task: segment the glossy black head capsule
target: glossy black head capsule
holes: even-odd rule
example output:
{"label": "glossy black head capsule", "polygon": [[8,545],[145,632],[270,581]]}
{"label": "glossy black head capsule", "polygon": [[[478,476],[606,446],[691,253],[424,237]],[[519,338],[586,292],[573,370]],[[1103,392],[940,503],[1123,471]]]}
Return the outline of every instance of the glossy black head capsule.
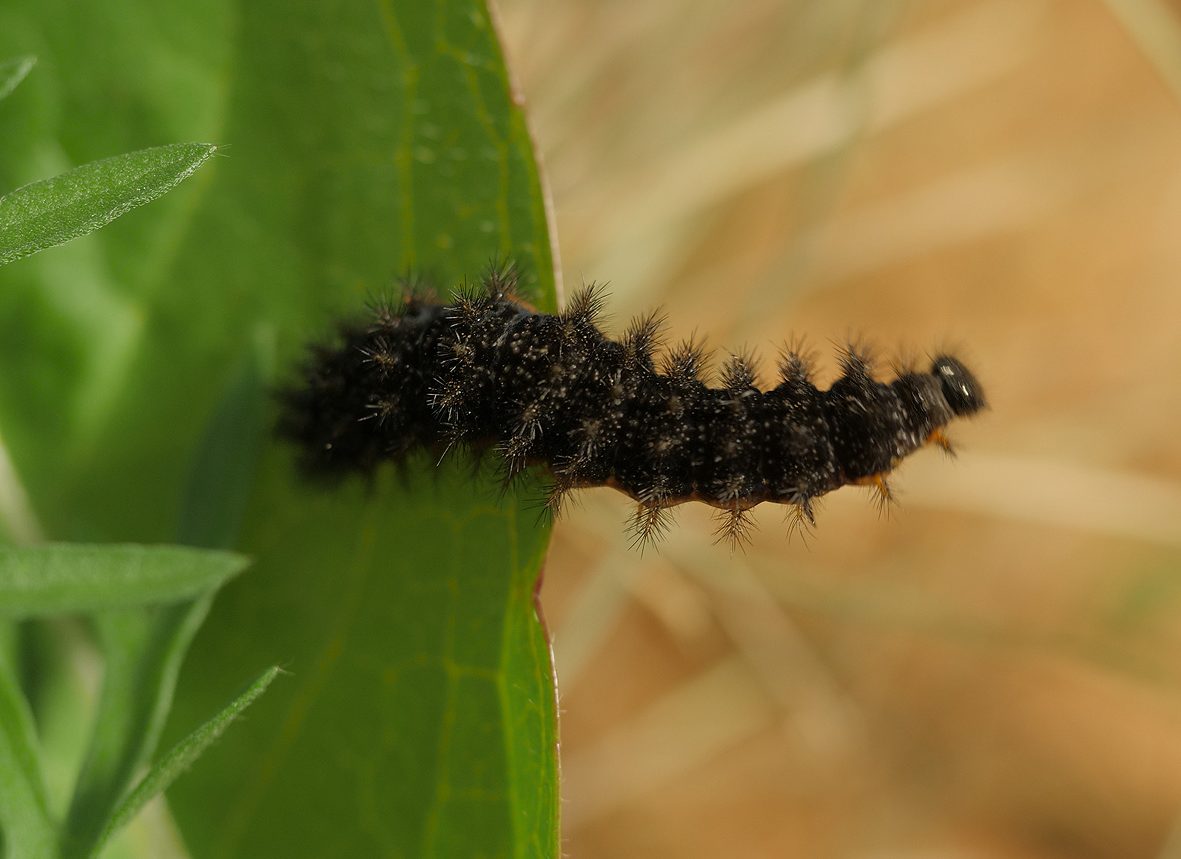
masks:
{"label": "glossy black head capsule", "polygon": [[948,405],[957,416],[966,416],[971,415],[982,409],[987,405],[981,386],[975,377],[961,361],[949,355],[939,355],[934,358],[930,372],[940,383],[943,396]]}

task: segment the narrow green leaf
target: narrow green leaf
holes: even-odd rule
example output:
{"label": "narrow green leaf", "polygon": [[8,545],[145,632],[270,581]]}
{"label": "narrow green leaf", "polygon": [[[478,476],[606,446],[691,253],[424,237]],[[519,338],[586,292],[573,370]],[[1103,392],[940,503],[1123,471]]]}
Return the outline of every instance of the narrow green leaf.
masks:
{"label": "narrow green leaf", "polygon": [[207,614],[212,600],[211,593],[192,602],[103,613],[94,618],[105,661],[102,693],[95,718],[95,727],[67,815],[63,837],[63,858],[88,857],[119,800],[129,788],[137,772],[150,761],[171,706],[180,666],[194,636]]}
{"label": "narrow green leaf", "polygon": [[[117,814],[115,803],[125,793],[137,771],[151,758],[172,703],[179,668],[195,633],[207,615],[213,597],[207,595],[197,600],[146,612],[107,613],[96,618],[106,662],[103,693],[93,738],[67,818],[66,857],[85,856],[92,852]],[[234,540],[249,491],[265,423],[263,416],[264,393],[262,380],[270,364],[270,338],[260,335],[248,346],[206,428],[192,464],[177,531],[181,540],[206,546],[227,545]],[[229,555],[207,550],[210,555]]]}
{"label": "narrow green leaf", "polygon": [[115,608],[183,600],[213,590],[246,567],[250,560],[238,554],[170,545],[106,544],[50,544],[23,548],[0,547],[0,616],[11,619],[67,613],[83,613]]}
{"label": "narrow green leaf", "polygon": [[0,61],[0,101],[8,96],[25,77],[36,63],[36,56],[27,55]]}
{"label": "narrow green leaf", "polygon": [[0,654],[0,841],[7,857],[49,858],[56,854],[56,830],[50,815],[40,767],[38,750],[32,716],[6,660]]}
{"label": "narrow green leaf", "polygon": [[171,749],[118,805],[98,840],[93,852],[96,856],[110,838],[136,815],[148,801],[168,788],[257,698],[261,696],[282,670],[277,667],[271,667],[261,674],[247,689],[220,712],[199,727]]}
{"label": "narrow green leaf", "polygon": [[185,143],[145,149],[88,163],[51,178],[26,185],[0,197],[0,265],[92,232],[129,211],[162,196],[186,178],[213,155],[217,148],[211,144]]}

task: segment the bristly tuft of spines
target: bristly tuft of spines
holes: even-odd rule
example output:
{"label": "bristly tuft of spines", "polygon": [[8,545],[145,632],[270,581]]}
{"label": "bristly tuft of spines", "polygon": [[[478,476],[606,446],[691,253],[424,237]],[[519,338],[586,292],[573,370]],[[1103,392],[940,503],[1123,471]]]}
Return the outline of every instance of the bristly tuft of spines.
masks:
{"label": "bristly tuft of spines", "polygon": [[704,344],[691,338],[676,345],[667,355],[662,368],[662,374],[675,382],[687,384],[699,381],[707,361],[707,354]]}
{"label": "bristly tuft of spines", "polygon": [[723,366],[721,373],[722,388],[734,394],[740,395],[745,392],[757,391],[757,379],[753,355],[745,353],[732,355]]}
{"label": "bristly tuft of spines", "polygon": [[813,381],[813,373],[814,357],[811,352],[807,350],[802,339],[797,339],[783,347],[779,354],[778,368],[781,382],[791,385],[811,385]]}
{"label": "bristly tuft of spines", "polygon": [[585,330],[596,325],[600,322],[606,299],[605,287],[601,284],[591,283],[576,291],[567,307],[559,316],[565,326],[569,326],[571,331]]}
{"label": "bristly tuft of spines", "polygon": [[717,537],[738,549],[749,539],[750,509],[763,501],[787,506],[789,530],[807,532],[814,524],[814,500],[843,484],[871,486],[884,509],[894,498],[886,477],[906,455],[929,443],[951,450],[943,429],[953,418],[973,414],[986,404],[978,382],[962,362],[948,355],[935,356],[927,373],[902,364],[890,383],[875,379],[873,358],[861,344],[850,344],[840,354],[841,376],[825,391],[813,384],[813,359],[800,342],[789,343],[779,355],[777,385],[761,391],[752,354],[734,354],[720,367],[718,388],[704,383],[709,354],[692,338],[657,356],[662,350],[663,317],[656,312],[634,320],[618,341],[599,330],[606,301],[603,288],[593,284],[577,292],[561,315],[539,314],[515,298],[520,276],[514,265],[498,264],[479,283],[464,284],[448,304],[410,292],[400,301],[374,304],[369,318],[340,326],[337,344],[312,346],[299,380],[283,391],[279,433],[298,445],[306,472],[323,478],[370,472],[387,460],[402,466],[416,451],[466,448],[478,454],[495,450],[503,487],[511,487],[531,465],[546,465],[554,479],[543,509],[558,516],[574,489],[606,485],[628,494],[638,504],[629,529],[638,547],[655,541],[670,527],[672,507],[691,500],[717,507]]}
{"label": "bristly tuft of spines", "polygon": [[714,533],[716,542],[723,542],[729,545],[732,551],[736,551],[751,543],[750,533],[752,525],[750,510],[738,508],[728,510],[722,509],[715,515],[716,528]]}

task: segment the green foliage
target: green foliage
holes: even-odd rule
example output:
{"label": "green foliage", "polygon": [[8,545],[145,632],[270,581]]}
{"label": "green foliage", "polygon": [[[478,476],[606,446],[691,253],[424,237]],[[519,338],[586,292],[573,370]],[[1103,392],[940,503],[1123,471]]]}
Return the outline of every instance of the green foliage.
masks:
{"label": "green foliage", "polygon": [[[171,701],[178,666],[216,588],[245,567],[246,559],[232,553],[175,546],[61,544],[0,548],[0,616],[10,621],[69,613],[89,614],[98,632],[106,662],[103,695],[89,748],[63,826],[55,822],[44,781],[35,719],[6,652],[0,655],[0,844],[9,857],[94,856],[113,830],[127,822],[154,788],[174,778],[182,760],[191,761],[208,742],[191,742],[169,756],[139,789],[123,800],[136,770],[150,759]],[[85,164],[51,179],[31,183],[0,198],[0,265],[86,234],[167,192],[209,158],[215,147],[182,143]],[[33,66],[31,57],[0,63],[0,98],[9,94]],[[194,736],[218,733],[266,688],[264,683],[231,705]],[[9,516],[26,501],[12,474],[3,474]],[[20,511],[21,530],[28,530],[35,520],[30,511]]]}
{"label": "green foliage", "polygon": [[49,179],[31,183],[0,197],[0,265],[92,232],[132,209],[156,199],[176,186],[213,155],[216,147],[206,144],[175,144],[133,152],[88,163]]}
{"label": "green foliage", "polygon": [[[103,699],[85,763],[75,787],[68,817],[60,829],[53,817],[43,780],[34,718],[7,658],[0,658],[0,825],[7,857],[92,856],[100,839],[126,821],[140,805],[122,801],[139,767],[151,758],[170,699],[177,665],[202,615],[191,610],[189,602],[144,606],[199,595],[196,605],[207,604],[209,594],[245,565],[245,559],[231,553],[175,547],[67,544],[0,550],[0,598],[11,616],[30,616],[67,611],[90,612],[101,637],[106,665]],[[252,694],[213,719],[213,730],[219,731],[258,695]],[[170,635],[176,615],[191,618],[183,635]],[[173,778],[178,770],[173,754],[160,765]],[[190,758],[208,743],[190,746],[184,757]],[[105,592],[100,586],[106,580],[111,584]]]}
{"label": "green foliage", "polygon": [[[292,453],[270,440],[271,390],[290,376],[308,339],[330,333],[332,317],[387,291],[394,276],[413,269],[447,287],[506,256],[522,264],[528,299],[549,310],[556,302],[544,206],[524,118],[514,101],[487,9],[474,0],[374,5],[202,0],[196,8],[134,0],[13,0],[0,9],[0,54],[33,50],[51,59],[0,105],[0,122],[23,133],[0,136],[0,187],[18,187],[68,168],[165,140],[216,139],[222,155],[169,195],[84,239],[0,270],[0,320],[21,338],[0,337],[0,431],[34,512],[56,540],[167,542],[242,549],[255,565],[216,597],[101,611],[91,616],[107,665],[94,734],[65,817],[65,855],[86,855],[228,723],[226,701],[265,665],[281,664],[289,673],[168,792],[193,856],[558,856],[555,704],[548,647],[535,613],[534,593],[549,533],[532,507],[538,488],[527,485],[501,499],[487,479],[474,481],[462,461],[424,462],[404,481],[382,473],[370,485],[308,486],[294,474]],[[37,844],[38,787],[14,795],[27,829],[4,827],[9,843]],[[171,753],[133,790],[135,776],[150,760],[171,702]],[[16,707],[10,736],[30,735],[36,712]],[[128,592],[156,587],[141,577]]]}
{"label": "green foliage", "polygon": [[55,849],[57,837],[40,768],[39,753],[33,719],[12,669],[5,658],[0,657],[0,830],[6,857],[51,857]]}
{"label": "green foliage", "polygon": [[100,852],[115,832],[128,823],[150,799],[162,792],[198,758],[269,686],[281,671],[276,667],[272,667],[259,676],[247,689],[220,712],[171,749],[119,803],[108,820],[95,846],[95,853]]}
{"label": "green foliage", "polygon": [[108,609],[182,600],[213,590],[246,567],[248,561],[239,555],[174,546],[52,544],[21,548],[0,548],[0,616],[12,619],[68,613],[90,613]]}

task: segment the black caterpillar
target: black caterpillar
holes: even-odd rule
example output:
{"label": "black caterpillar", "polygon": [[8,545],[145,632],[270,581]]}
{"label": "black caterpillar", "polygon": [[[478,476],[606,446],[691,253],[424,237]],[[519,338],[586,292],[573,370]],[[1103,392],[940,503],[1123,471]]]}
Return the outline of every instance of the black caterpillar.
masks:
{"label": "black caterpillar", "polygon": [[518,277],[511,268],[488,273],[479,288],[464,290],[449,304],[411,295],[398,306],[378,306],[369,321],[341,325],[339,343],[313,346],[299,382],[283,391],[279,433],[300,445],[302,467],[318,477],[372,472],[383,460],[402,464],[415,450],[447,448],[456,443],[499,451],[506,485],[531,464],[545,464],[554,478],[546,506],[557,514],[569,490],[609,485],[639,502],[631,529],[641,545],[665,531],[670,507],[695,499],[720,509],[718,536],[736,543],[745,538],[749,509],[763,501],[788,505],[793,525],[814,524],[813,499],[849,483],[874,485],[883,504],[892,499],[885,477],[906,456],[929,442],[952,450],[941,429],[954,417],[971,415],[985,406],[983,391],[971,372],[954,356],[936,355],[928,373],[902,369],[889,384],[874,380],[867,354],[853,346],[842,351],[842,375],[825,391],[813,385],[810,361],[796,349],[785,349],[779,361],[779,384],[767,392],[757,388],[752,359],[733,355],[722,368],[719,388],[708,387],[699,379],[707,355],[700,345],[689,341],[667,352],[658,369],[654,355],[661,342],[662,318],[656,313],[634,321],[619,341],[606,338],[597,326],[604,294],[595,286],[582,289],[559,315],[539,314],[513,296]]}

